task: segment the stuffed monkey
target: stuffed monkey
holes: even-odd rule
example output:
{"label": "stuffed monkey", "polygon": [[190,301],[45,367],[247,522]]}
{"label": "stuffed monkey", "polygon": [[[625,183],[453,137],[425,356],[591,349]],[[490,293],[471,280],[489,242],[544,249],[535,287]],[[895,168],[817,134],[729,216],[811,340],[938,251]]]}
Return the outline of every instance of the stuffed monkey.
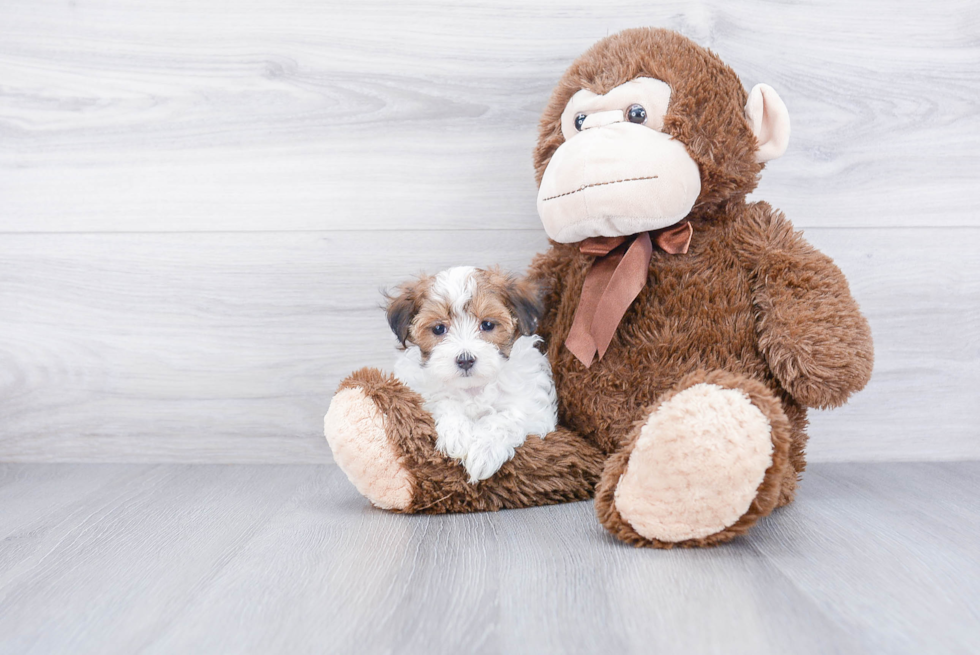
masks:
{"label": "stuffed monkey", "polygon": [[492,478],[470,485],[461,464],[436,451],[434,424],[415,392],[373,368],[356,372],[342,383],[325,418],[325,432],[337,462],[362,494],[379,507],[400,512],[463,512],[525,507],[594,497],[598,519],[613,535],[630,544],[663,548],[718,544],[745,532],[761,517],[792,501],[805,461],[807,407],[838,407],[869,381],[873,362],[872,335],[837,266],[804,240],[782,213],[763,202],[746,203],[765,162],[784,153],[790,132],[787,109],[771,86],[758,85],[747,93],[736,74],[714,54],[672,31],[634,28],[603,39],[573,63],[560,80],[542,116],[534,161],[539,188],[537,208],[552,245],[532,263],[530,277],[548,290],[538,332],[544,338],[559,398],[559,429],[541,439],[530,437]]}

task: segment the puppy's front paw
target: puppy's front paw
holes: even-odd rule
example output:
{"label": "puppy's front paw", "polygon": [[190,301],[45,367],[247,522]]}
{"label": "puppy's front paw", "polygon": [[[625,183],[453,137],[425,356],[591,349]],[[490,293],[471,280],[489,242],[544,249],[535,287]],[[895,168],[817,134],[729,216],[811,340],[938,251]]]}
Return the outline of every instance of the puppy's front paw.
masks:
{"label": "puppy's front paw", "polygon": [[472,484],[491,477],[505,463],[514,456],[515,449],[522,444],[526,436],[515,421],[504,415],[494,414],[474,421],[457,412],[451,412],[436,416],[436,426],[438,435],[437,448],[444,454],[461,462],[468,472]]}
{"label": "puppy's front paw", "polygon": [[489,478],[497,472],[501,466],[512,458],[514,454],[514,448],[495,439],[482,438],[472,444],[463,462],[466,469],[470,476],[470,483],[475,483]]}
{"label": "puppy's front paw", "polygon": [[458,413],[454,412],[435,416],[437,436],[437,449],[449,457],[460,460],[464,459],[474,438],[474,424],[472,420]]}

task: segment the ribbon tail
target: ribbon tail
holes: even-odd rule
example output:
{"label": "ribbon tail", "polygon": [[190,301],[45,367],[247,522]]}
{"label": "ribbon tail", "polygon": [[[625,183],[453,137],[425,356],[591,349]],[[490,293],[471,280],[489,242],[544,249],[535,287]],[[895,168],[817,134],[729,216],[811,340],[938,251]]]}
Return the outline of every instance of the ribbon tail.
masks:
{"label": "ribbon tail", "polygon": [[646,284],[653,247],[649,233],[644,232],[633,241],[613,273],[605,291],[598,302],[589,332],[594,342],[600,359],[604,356],[621,320],[634,300]]}
{"label": "ribbon tail", "polygon": [[586,368],[590,368],[598,349],[590,330],[598,306],[622,258],[617,252],[595,260],[584,281],[578,306],[575,312],[572,325],[564,343],[566,347]]}
{"label": "ribbon tail", "polygon": [[590,335],[573,335],[571,331],[565,342],[566,347],[583,365],[586,369],[590,368],[597,352],[597,347]]}
{"label": "ribbon tail", "polygon": [[572,327],[564,343],[565,347],[587,368],[590,367],[597,352],[597,347],[593,338],[589,333],[583,316],[581,321],[578,310],[573,320]]}

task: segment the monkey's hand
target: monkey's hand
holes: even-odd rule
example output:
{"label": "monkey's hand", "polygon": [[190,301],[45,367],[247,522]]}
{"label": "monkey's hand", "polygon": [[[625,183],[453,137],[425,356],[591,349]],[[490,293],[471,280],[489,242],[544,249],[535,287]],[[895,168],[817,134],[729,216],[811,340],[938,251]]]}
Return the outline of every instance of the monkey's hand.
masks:
{"label": "monkey's hand", "polygon": [[756,203],[749,206],[740,229],[742,239],[738,248],[751,265],[753,278],[753,295],[760,348],[775,376],[790,395],[801,404],[817,408],[828,408],[842,405],[850,395],[862,389],[869,380],[873,365],[873,345],[869,326],[851,295],[846,279],[831,259],[808,244],[783,215],[765,203]]}

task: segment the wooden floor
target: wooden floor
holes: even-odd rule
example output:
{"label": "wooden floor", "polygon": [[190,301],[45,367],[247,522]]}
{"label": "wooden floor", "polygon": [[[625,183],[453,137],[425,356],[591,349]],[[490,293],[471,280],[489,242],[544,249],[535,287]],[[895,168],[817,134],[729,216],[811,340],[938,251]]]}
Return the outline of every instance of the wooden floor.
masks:
{"label": "wooden floor", "polygon": [[980,648],[980,463],[870,464],[816,464],[807,472],[797,502],[768,518],[747,537],[716,549],[664,551],[634,549],[612,540],[595,521],[591,502],[490,514],[421,517],[393,515],[371,508],[333,465],[0,464],[0,653],[519,653],[578,652],[871,653],[978,652]]}

